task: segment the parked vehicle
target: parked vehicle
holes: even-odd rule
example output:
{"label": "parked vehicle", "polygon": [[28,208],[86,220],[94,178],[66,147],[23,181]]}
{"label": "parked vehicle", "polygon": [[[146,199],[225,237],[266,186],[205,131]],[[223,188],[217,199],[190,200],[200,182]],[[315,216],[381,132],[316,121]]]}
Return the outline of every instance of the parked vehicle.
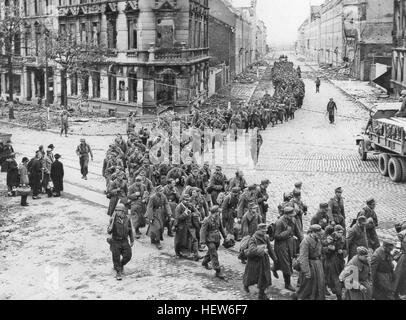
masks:
{"label": "parked vehicle", "polygon": [[384,176],[388,176],[393,182],[406,182],[406,118],[395,117],[395,114],[400,110],[396,109],[380,109],[371,117],[364,132],[356,138],[356,142],[361,160],[366,161],[369,154],[379,155],[378,162],[379,172]]}

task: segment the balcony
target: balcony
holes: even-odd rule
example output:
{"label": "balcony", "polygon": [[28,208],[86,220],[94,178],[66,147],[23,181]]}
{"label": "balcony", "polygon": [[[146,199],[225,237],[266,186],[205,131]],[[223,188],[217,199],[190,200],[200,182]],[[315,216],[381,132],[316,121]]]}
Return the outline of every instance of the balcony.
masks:
{"label": "balcony", "polygon": [[165,49],[161,48],[156,48],[154,43],[151,42],[149,51],[143,50],[129,50],[125,52],[126,58],[130,60],[135,60],[134,63],[141,64],[155,64],[184,65],[191,64],[205,60],[207,60],[210,58],[209,53],[209,48],[188,49],[184,46],[181,48],[169,48]]}

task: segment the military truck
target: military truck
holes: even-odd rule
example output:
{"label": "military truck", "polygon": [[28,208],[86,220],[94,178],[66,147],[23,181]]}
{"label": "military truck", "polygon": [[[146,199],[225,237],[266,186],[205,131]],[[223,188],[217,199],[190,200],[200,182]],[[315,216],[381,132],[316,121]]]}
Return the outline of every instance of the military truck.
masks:
{"label": "military truck", "polygon": [[406,182],[406,119],[394,116],[400,110],[391,108],[380,108],[371,117],[363,133],[356,138],[356,142],[361,160],[366,161],[369,154],[378,155],[378,164],[379,172],[384,176],[388,176],[394,182]]}

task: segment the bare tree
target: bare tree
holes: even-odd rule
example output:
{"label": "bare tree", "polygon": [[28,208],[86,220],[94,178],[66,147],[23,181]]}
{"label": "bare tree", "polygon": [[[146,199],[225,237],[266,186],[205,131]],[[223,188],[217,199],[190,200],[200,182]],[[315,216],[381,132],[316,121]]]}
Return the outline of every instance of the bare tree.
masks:
{"label": "bare tree", "polygon": [[20,8],[18,4],[19,1],[14,1],[11,3],[9,2],[4,2],[0,11],[2,11],[3,15],[0,19],[0,49],[4,47],[4,53],[7,60],[6,64],[7,66],[8,82],[9,86],[8,90],[10,101],[13,101],[14,88],[13,65],[13,57],[18,53],[19,55],[19,50],[18,46],[20,46],[21,30],[24,21],[21,15]]}
{"label": "bare tree", "polygon": [[65,106],[67,106],[67,80],[68,74],[75,72],[79,73],[82,78],[88,77],[95,68],[106,62],[107,50],[104,46],[96,45],[92,43],[77,41],[75,35],[70,35],[63,33],[56,35],[49,34],[48,57],[61,67],[61,103]]}

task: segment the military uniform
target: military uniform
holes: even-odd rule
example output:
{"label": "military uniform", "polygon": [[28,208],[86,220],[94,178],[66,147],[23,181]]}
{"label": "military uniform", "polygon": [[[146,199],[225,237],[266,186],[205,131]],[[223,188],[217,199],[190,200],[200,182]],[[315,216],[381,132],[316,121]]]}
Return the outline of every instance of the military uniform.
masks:
{"label": "military uniform", "polygon": [[145,227],[146,223],[144,215],[146,211],[146,204],[148,193],[145,186],[139,180],[137,182],[130,186],[128,190],[128,199],[130,203],[131,207],[131,216],[134,228],[135,228],[137,238],[140,234],[139,228]]}
{"label": "military uniform", "polygon": [[117,214],[110,219],[110,225],[108,230],[108,234],[112,235],[110,242],[110,249],[112,253],[112,256],[114,268],[117,272],[117,277],[119,281],[124,268],[123,267],[131,260],[132,256],[132,250],[128,240],[129,238],[132,245],[134,238],[131,220],[127,215],[121,216]]}
{"label": "military uniform", "polygon": [[211,260],[213,269],[218,273],[220,272],[220,264],[218,259],[218,255],[217,251],[220,245],[220,233],[225,240],[226,236],[220,217],[211,215],[204,220],[201,230],[200,235],[201,242],[206,244],[208,248],[208,251],[202,263],[206,267]]}
{"label": "military uniform", "polygon": [[152,195],[148,202],[146,215],[149,223],[149,227],[146,235],[151,237],[151,243],[152,243],[157,245],[158,249],[162,249],[160,241],[163,241],[163,234],[165,223],[168,218],[168,216],[172,216],[171,207],[170,209],[169,203],[165,195],[161,192],[157,192]]}

